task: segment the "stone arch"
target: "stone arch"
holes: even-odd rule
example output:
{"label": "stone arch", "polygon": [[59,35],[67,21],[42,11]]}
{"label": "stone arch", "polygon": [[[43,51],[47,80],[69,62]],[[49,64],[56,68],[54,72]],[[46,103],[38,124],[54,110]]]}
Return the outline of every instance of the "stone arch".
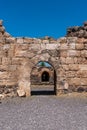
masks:
{"label": "stone arch", "polygon": [[[50,61],[46,61],[42,60],[42,62],[48,62],[46,63],[50,64],[53,69],[53,76],[54,90],[55,94],[57,94],[57,72],[56,74],[57,67],[56,69],[54,65],[53,67],[53,63]],[[44,72],[48,74],[50,79],[52,75],[51,73],[50,75],[50,71],[46,68],[45,67],[39,75],[40,78],[42,76]],[[32,72],[36,65],[40,62],[41,62],[41,60],[39,61],[34,62],[33,67],[32,65],[30,76]],[[31,82],[31,81],[30,80],[30,82]],[[46,83],[46,82],[45,81],[45,83]]]}
{"label": "stone arch", "polygon": [[19,74],[18,87],[19,85],[18,89],[18,93],[23,93],[21,92],[25,93],[26,96],[30,96],[31,94],[31,79],[30,81],[32,71],[33,69],[37,64],[37,63],[42,61],[43,63],[44,61],[48,63],[53,67],[54,71],[54,88],[55,94],[57,94],[58,86],[58,72],[59,64],[60,60],[59,62],[59,57],[55,57],[54,55],[54,57],[47,52],[47,50],[43,53],[37,54],[31,58],[27,58],[29,57],[24,58],[24,62],[23,60],[19,69],[20,73],[19,71]]}

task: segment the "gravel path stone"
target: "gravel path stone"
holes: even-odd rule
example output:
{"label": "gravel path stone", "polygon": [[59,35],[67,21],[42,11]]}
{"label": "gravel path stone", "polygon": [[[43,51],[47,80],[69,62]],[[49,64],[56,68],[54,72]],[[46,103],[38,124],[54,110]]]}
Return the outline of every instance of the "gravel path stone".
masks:
{"label": "gravel path stone", "polygon": [[3,100],[1,104],[0,105],[0,130],[87,130],[87,98],[65,97],[47,96],[33,96],[29,98],[16,98]]}

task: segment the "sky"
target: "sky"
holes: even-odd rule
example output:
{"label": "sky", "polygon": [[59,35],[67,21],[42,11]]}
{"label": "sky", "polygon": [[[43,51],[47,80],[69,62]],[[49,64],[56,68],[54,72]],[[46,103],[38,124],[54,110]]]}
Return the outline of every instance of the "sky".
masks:
{"label": "sky", "polygon": [[9,33],[14,37],[29,37],[38,38],[46,36],[50,36],[55,38],[59,38],[65,36],[67,28],[73,26],[78,26],[82,25],[84,21],[87,21],[87,0],[0,0],[0,19],[1,19],[5,22],[3,23],[5,27],[7,32]]}

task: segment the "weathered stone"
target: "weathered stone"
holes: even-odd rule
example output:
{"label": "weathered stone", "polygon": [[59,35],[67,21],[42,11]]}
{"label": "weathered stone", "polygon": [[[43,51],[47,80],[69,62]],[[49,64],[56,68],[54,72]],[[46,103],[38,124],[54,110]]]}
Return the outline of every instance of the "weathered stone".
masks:
{"label": "weathered stone", "polygon": [[74,59],[71,57],[67,57],[66,60],[66,64],[73,64],[74,63]]}
{"label": "weathered stone", "polygon": [[79,78],[69,78],[68,81],[69,85],[73,85],[77,86],[81,85],[81,79]]}
{"label": "weathered stone", "polygon": [[60,57],[67,57],[68,55],[67,56],[67,51],[61,51],[60,53]]}
{"label": "weathered stone", "polygon": [[69,49],[71,50],[75,50],[75,44],[77,43],[73,42],[69,44]]}
{"label": "weathered stone", "polygon": [[4,27],[0,27],[0,32],[4,33],[5,32],[5,28]]}
{"label": "weathered stone", "polygon": [[84,44],[82,43],[78,43],[80,44],[76,44],[76,48],[77,50],[81,50],[84,49]]}
{"label": "weathered stone", "polygon": [[3,20],[0,20],[0,26],[4,25],[3,24]]}
{"label": "weathered stone", "polygon": [[68,48],[68,44],[66,43],[61,43],[60,48],[60,50],[67,50]]}
{"label": "weathered stone", "polygon": [[80,70],[79,69],[79,65],[77,64],[69,64],[69,70],[74,71]]}
{"label": "weathered stone", "polygon": [[71,57],[80,57],[80,51],[72,50],[68,50],[68,56]]}
{"label": "weathered stone", "polygon": [[83,71],[84,69],[86,72],[87,68],[87,65],[81,64],[79,65],[79,69]]}
{"label": "weathered stone", "polygon": [[87,50],[82,50],[81,53],[81,57],[87,57]]}
{"label": "weathered stone", "polygon": [[7,38],[12,36],[8,33],[6,31],[3,36]]}
{"label": "weathered stone", "polygon": [[10,65],[11,63],[11,59],[6,57],[3,57],[2,60],[2,65]]}
{"label": "weathered stone", "polygon": [[24,39],[22,38],[17,38],[17,43],[19,44],[23,44],[24,43]]}
{"label": "weathered stone", "polygon": [[17,93],[19,97],[23,97],[27,95],[26,94],[23,90],[17,90]]}
{"label": "weathered stone", "polygon": [[16,42],[16,38],[8,37],[4,40],[6,40],[6,43],[11,44],[11,43],[15,43]]}

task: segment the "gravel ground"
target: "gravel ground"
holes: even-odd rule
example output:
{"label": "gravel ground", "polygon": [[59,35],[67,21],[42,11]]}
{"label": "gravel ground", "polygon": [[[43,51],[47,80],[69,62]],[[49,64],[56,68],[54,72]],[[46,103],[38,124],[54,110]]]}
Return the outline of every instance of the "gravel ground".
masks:
{"label": "gravel ground", "polygon": [[0,102],[0,130],[87,130],[87,97],[82,97],[58,96],[60,97],[52,96],[32,96],[29,98],[16,98],[3,100],[1,104]]}

